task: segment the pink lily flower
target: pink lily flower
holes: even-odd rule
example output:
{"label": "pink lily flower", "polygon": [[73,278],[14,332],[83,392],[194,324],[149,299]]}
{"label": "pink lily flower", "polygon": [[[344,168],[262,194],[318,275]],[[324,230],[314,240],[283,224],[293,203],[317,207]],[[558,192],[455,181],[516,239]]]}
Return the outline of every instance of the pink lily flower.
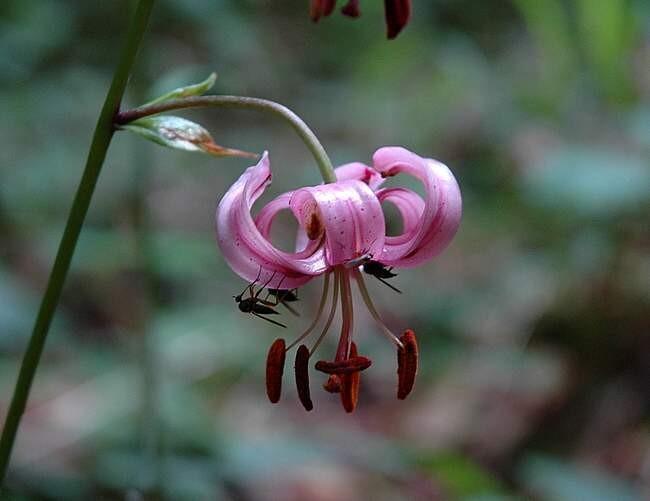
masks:
{"label": "pink lily flower", "polygon": [[[304,408],[311,410],[308,369],[309,360],[328,331],[340,301],[342,312],[342,328],[334,361],[318,361],[314,368],[330,376],[324,386],[327,391],[339,393],[345,410],[351,413],[357,402],[361,371],[369,367],[372,361],[359,355],[353,340],[353,304],[351,280],[356,282],[365,304],[381,330],[398,348],[398,398],[403,399],[411,392],[417,370],[417,343],[414,331],[407,329],[399,338],[383,322],[372,301],[365,285],[361,270],[384,281],[394,276],[393,268],[418,266],[437,255],[448,246],[459,226],[461,215],[461,197],[459,188],[451,171],[442,163],[419,156],[401,147],[384,147],[374,153],[372,167],[356,161],[336,168],[337,182],[304,188],[282,194],[263,207],[254,218],[250,209],[271,182],[269,155],[265,152],[257,165],[248,168],[225,194],[217,209],[216,222],[218,244],[226,261],[235,272],[251,284],[246,288],[250,297],[236,296],[240,309],[284,326],[264,316],[277,313],[272,307],[296,297],[292,290],[323,274],[323,292],[316,317],[308,328],[287,347],[283,339],[274,341],[267,358],[267,392],[272,403],[279,401],[285,354],[314,331],[324,313],[331,290],[330,309],[320,334],[310,350],[304,343],[297,350],[295,368],[298,393]],[[284,209],[291,211],[300,224],[294,252],[281,251],[270,242],[269,235],[275,216]],[[394,237],[386,235],[385,221],[381,205],[383,201],[391,203],[399,210],[403,224],[403,233]],[[381,188],[384,179],[402,173],[414,176],[424,185],[424,197],[411,190],[399,187]],[[269,291],[263,299],[260,294],[265,287]],[[270,293],[275,293],[276,301],[269,301]]]}

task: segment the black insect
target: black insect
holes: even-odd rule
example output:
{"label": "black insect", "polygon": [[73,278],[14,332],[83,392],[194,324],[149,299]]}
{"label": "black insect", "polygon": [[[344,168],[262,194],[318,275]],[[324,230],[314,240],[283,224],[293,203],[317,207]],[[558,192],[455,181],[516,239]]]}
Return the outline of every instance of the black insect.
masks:
{"label": "black insect", "polygon": [[371,260],[367,260],[363,265],[363,271],[368,274],[373,276],[393,290],[401,294],[401,291],[386,281],[388,279],[394,278],[398,275],[392,272],[393,267],[387,267],[383,264],[377,261]]}
{"label": "black insect", "polygon": [[281,301],[288,302],[294,302],[299,300],[297,293],[297,288],[292,290],[280,289],[272,289],[270,288],[266,290],[269,294],[277,297],[281,297]]}
{"label": "black insect", "polygon": [[373,254],[369,252],[355,258],[351,259],[345,262],[344,265],[347,268],[356,268],[372,260]]}
{"label": "black insect", "polygon": [[[255,316],[262,319],[279,326],[286,328],[286,325],[266,317],[264,315],[280,314],[274,309],[281,301],[276,296],[276,301],[270,301],[260,298],[259,295],[275,276],[275,271],[271,276],[267,282],[261,286],[255,292],[255,284],[260,280],[261,268],[257,278],[251,283],[238,295],[233,297],[240,310],[245,313],[250,313]],[[249,296],[244,298],[243,296],[248,290]],[[266,295],[268,299],[269,294]]]}
{"label": "black insect", "polygon": [[287,303],[298,301],[299,299],[297,295],[297,288],[289,290],[287,289],[273,289],[269,288],[267,291],[267,300],[270,295],[275,297],[278,303],[280,303],[290,312],[296,316],[300,316],[299,312]]}

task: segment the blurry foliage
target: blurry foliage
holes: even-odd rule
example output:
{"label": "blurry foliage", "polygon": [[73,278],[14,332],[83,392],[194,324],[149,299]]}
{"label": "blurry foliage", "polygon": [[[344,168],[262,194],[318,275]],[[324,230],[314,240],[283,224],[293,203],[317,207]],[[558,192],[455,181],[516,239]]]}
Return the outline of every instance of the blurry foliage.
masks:
{"label": "blurry foliage", "polygon": [[[382,2],[361,2],[363,17],[354,21],[337,15],[312,25],[305,2],[159,0],[124,103],[132,106],[217,71],[216,93],[264,96],[289,105],[315,129],[336,163],[365,160],[382,144],[399,144],[448,163],[458,177],[464,195],[464,219],[456,241],[440,258],[418,271],[401,269],[395,283],[405,291],[399,298],[376,282],[369,285],[388,323],[397,330],[410,326],[420,334],[423,363],[416,389],[406,402],[395,401],[395,355],[360,311],[356,330],[374,365],[364,376],[358,412],[344,416],[335,398],[314,389],[315,412],[305,415],[297,404],[288,366],[282,403],[270,406],[264,396],[263,359],[276,331],[238,313],[231,298],[244,285],[224,264],[213,242],[213,216],[218,199],[249,162],[241,159],[214,159],[164,149],[119,132],[111,148],[79,246],[16,449],[10,481],[10,499],[447,499],[638,500],[650,497],[650,227],[650,3],[643,0],[414,1],[413,21],[393,43],[384,40]],[[122,39],[128,2],[38,1],[5,0],[0,7],[0,380],[0,410],[5,407],[80,173],[91,133]],[[273,193],[318,180],[311,157],[284,124],[249,112],[212,110],[183,113],[208,128],[218,142],[249,151],[270,150],[274,172]],[[301,320],[290,319],[289,338],[313,315],[320,283],[301,289]]]}

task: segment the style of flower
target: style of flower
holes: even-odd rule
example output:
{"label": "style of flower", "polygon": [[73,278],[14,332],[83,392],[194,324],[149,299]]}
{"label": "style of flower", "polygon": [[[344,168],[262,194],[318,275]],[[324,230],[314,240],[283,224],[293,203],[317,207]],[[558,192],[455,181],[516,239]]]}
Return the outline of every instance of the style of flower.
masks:
{"label": "style of flower", "polygon": [[[387,35],[388,39],[394,39],[408,22],[410,17],[411,7],[411,0],[384,0],[386,25],[387,25]],[[311,0],[310,9],[310,16],[315,23],[322,17],[329,16],[333,11],[336,5],[336,0]],[[360,16],[359,0],[348,0],[341,10],[341,13],[347,16],[355,18]]]}
{"label": "style of flower", "polygon": [[[337,182],[302,188],[282,194],[264,206],[254,218],[250,209],[271,182],[269,155],[265,152],[257,165],[248,168],[225,194],[218,207],[216,217],[217,241],[226,261],[237,274],[251,283],[251,297],[255,287],[275,290],[292,290],[323,274],[323,290],[316,316],[311,325],[288,346],[280,338],[273,343],[267,356],[267,393],[273,404],[280,399],[282,376],[286,353],[309,336],[317,327],[331,295],[329,310],[319,336],[310,348],[301,343],[296,352],[295,373],[299,399],[307,410],[312,410],[309,383],[309,362],[329,329],[340,302],[342,313],[342,325],[337,349],[333,361],[317,361],[314,369],[329,375],[324,387],[328,392],[339,393],[344,409],[350,413],[357,404],[361,372],[371,365],[370,359],[359,354],[353,338],[353,321],[354,313],[351,281],[355,281],[365,304],[383,334],[398,348],[398,398],[404,399],[412,389],[417,371],[418,353],[415,333],[408,328],[401,336],[395,335],[383,322],[372,301],[360,271],[365,263],[373,262],[379,266],[406,268],[418,266],[440,253],[451,241],[459,226],[461,215],[461,195],[454,176],[445,165],[435,160],[421,157],[401,147],[383,147],[374,153],[372,167],[358,162],[343,165],[336,169]],[[269,235],[275,217],[281,210],[290,210],[299,222],[295,253],[280,250],[270,242]],[[395,236],[387,235],[381,202],[393,203],[401,216],[403,233]],[[384,179],[401,173],[413,176],[424,186],[424,197],[409,189],[401,187],[381,187]]]}

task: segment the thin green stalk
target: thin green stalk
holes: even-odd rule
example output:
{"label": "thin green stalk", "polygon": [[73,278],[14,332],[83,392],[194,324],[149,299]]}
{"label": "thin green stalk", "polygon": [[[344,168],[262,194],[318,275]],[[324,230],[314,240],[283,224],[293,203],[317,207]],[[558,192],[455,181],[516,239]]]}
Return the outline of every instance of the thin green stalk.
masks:
{"label": "thin green stalk", "polygon": [[208,107],[223,107],[252,109],[272,114],[283,119],[289,123],[309,149],[315,159],[324,182],[329,183],[335,182],[336,178],[332,164],[326,152],[316,136],[302,119],[287,107],[275,102],[259,98],[235,96],[195,96],[146,105],[119,113],[116,118],[116,124],[125,125],[135,120],[168,111],[180,109]]}
{"label": "thin green stalk", "polygon": [[126,42],[97,122],[82,178],[76,193],[43,298],[36,318],[35,323],[20,369],[11,402],[0,439],[0,489],[3,484],[18,427],[24,412],[36,370],[39,363],[47,336],[83,223],[114,131],[113,121],[118,109],[155,0],[140,0],[136,9],[126,37]]}

